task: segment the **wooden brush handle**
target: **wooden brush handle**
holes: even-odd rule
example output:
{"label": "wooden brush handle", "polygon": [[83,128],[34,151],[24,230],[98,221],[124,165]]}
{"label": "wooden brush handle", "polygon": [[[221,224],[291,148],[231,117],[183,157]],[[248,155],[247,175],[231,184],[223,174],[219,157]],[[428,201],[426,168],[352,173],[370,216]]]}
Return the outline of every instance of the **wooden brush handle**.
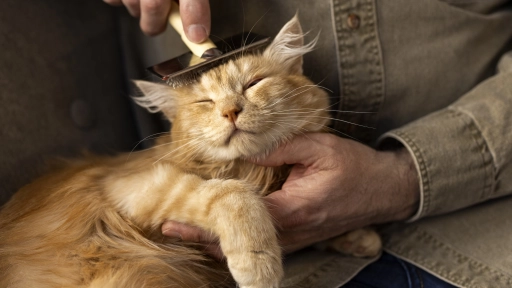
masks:
{"label": "wooden brush handle", "polygon": [[181,37],[182,40],[185,44],[191,51],[194,54],[199,57],[202,57],[205,51],[212,48],[216,48],[215,44],[208,38],[208,39],[199,44],[191,42],[186,36],[183,29],[183,24],[180,16],[179,9],[179,5],[175,2],[171,0],[171,10],[169,18],[169,22],[171,25],[177,32]]}

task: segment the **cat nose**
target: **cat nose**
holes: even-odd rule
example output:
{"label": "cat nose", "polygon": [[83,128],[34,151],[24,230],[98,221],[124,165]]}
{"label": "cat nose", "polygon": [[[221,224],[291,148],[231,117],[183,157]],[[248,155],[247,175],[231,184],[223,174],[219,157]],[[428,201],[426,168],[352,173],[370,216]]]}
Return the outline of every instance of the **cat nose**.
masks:
{"label": "cat nose", "polygon": [[237,107],[232,107],[230,108],[224,109],[222,112],[222,116],[228,119],[230,122],[235,123],[235,122],[237,119],[238,115],[242,110],[241,108]]}

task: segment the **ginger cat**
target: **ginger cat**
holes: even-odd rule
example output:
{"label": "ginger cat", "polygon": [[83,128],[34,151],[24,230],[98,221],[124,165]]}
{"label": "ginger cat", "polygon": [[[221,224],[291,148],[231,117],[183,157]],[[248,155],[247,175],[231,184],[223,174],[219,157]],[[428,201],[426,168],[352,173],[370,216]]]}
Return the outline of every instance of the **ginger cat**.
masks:
{"label": "ginger cat", "polygon": [[233,287],[234,283],[223,265],[210,260],[189,244],[164,238],[160,231],[161,224],[168,219],[195,225],[218,235],[230,274],[240,287],[277,288],[283,275],[280,249],[272,221],[260,197],[278,189],[288,174],[288,167],[271,168],[256,166],[243,158],[264,154],[299,133],[323,131],[329,119],[327,94],[302,75],[302,55],[312,50],[315,42],[304,45],[299,20],[295,17],[285,25],[272,43],[263,53],[246,55],[209,71],[192,84],[174,89],[169,86],[135,81],[144,95],[135,100],[152,111],[162,111],[173,124],[169,134],[160,138],[156,146],[144,151],[112,157],[88,156],[81,160],[70,161],[66,165],[22,188],[0,211],[0,287]]}

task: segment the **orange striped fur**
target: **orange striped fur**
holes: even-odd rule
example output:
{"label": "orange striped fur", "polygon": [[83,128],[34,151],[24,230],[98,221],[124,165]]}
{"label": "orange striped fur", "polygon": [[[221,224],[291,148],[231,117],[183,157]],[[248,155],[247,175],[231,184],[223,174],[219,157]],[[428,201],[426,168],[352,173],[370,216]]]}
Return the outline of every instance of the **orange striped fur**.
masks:
{"label": "orange striped fur", "polygon": [[[270,46],[261,54],[246,55],[207,72],[194,84],[174,89],[167,86],[136,81],[144,96],[135,99],[138,103],[154,111],[161,110],[173,124],[170,133],[160,138],[156,146],[148,150],[110,157],[88,156],[81,160],[69,161],[66,165],[22,188],[0,211],[0,287],[233,287],[231,275],[240,287],[278,287],[282,274],[281,253],[272,221],[261,200],[261,196],[279,188],[288,171],[288,167],[268,168],[257,166],[242,159],[267,153],[281,143],[300,133],[323,130],[328,121],[328,98],[325,92],[302,76],[302,55],[313,48],[314,42],[304,46],[299,20],[295,17],[286,24]],[[227,261],[227,268],[203,255],[191,245],[164,238],[160,231],[161,225],[167,218],[198,226],[218,236]]]}

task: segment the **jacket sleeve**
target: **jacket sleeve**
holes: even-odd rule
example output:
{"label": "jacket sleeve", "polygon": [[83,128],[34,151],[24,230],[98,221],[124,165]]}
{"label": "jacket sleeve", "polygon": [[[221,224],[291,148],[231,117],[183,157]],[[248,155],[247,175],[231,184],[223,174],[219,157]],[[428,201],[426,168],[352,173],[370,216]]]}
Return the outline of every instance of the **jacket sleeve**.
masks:
{"label": "jacket sleeve", "polygon": [[417,212],[410,221],[416,220],[423,217],[441,214],[467,207],[491,199],[512,194],[512,51],[503,56],[498,65],[498,73],[480,84],[451,105],[445,108],[385,134],[379,140],[380,144],[391,138],[400,142],[406,147],[413,157],[419,174],[421,191],[420,206]]}

